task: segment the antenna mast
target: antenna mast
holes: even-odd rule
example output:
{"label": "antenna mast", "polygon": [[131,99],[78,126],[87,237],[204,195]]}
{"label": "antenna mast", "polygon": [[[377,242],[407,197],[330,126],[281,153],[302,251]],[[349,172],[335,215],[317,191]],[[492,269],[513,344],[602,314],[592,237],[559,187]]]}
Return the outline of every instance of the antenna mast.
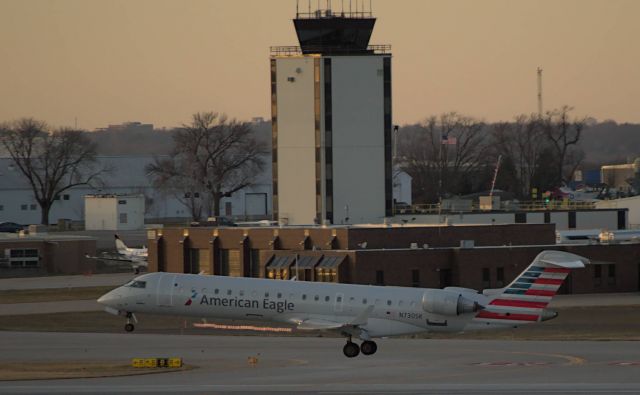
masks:
{"label": "antenna mast", "polygon": [[537,75],[538,95],[538,113],[539,117],[543,117],[542,93],[542,68],[538,67],[537,70]]}

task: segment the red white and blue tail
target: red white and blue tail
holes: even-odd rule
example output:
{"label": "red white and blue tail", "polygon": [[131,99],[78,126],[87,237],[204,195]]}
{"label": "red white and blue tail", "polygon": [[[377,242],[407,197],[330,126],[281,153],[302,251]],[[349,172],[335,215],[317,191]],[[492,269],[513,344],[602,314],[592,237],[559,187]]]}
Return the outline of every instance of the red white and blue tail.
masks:
{"label": "red white and blue tail", "polygon": [[583,268],[587,259],[574,254],[558,251],[542,251],[534,260],[528,268],[506,287],[501,290],[489,290],[489,304],[474,317],[474,322],[481,323],[515,325],[536,322],[555,317],[544,310],[565,280],[571,269],[578,268]]}

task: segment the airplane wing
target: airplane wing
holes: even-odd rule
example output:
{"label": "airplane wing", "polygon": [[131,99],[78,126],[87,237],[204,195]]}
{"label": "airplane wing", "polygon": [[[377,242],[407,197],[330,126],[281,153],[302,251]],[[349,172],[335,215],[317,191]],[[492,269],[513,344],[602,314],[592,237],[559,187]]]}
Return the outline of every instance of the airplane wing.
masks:
{"label": "airplane wing", "polygon": [[337,322],[324,319],[314,318],[308,318],[310,319],[299,320],[295,319],[291,320],[296,324],[298,329],[303,330],[334,330],[342,328],[344,325],[344,323]]}
{"label": "airplane wing", "polygon": [[352,330],[367,324],[368,318],[373,310],[374,306],[370,305],[356,317],[340,316],[332,316],[329,318],[322,317],[294,318],[289,319],[289,322],[294,323],[299,330]]}

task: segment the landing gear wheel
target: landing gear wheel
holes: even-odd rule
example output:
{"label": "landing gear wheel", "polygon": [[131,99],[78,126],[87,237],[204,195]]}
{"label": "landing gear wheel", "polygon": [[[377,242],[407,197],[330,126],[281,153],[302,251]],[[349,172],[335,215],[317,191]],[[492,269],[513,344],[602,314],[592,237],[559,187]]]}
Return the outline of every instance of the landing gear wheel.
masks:
{"label": "landing gear wheel", "polygon": [[374,354],[377,350],[377,346],[375,342],[371,341],[365,341],[361,344],[360,349],[363,355],[370,355]]}
{"label": "landing gear wheel", "polygon": [[125,326],[125,331],[130,332],[134,331],[135,328],[133,324],[131,323],[127,323]]}
{"label": "landing gear wheel", "polygon": [[351,358],[358,356],[360,352],[360,348],[357,344],[350,341],[348,341],[344,347],[343,352],[346,357]]}

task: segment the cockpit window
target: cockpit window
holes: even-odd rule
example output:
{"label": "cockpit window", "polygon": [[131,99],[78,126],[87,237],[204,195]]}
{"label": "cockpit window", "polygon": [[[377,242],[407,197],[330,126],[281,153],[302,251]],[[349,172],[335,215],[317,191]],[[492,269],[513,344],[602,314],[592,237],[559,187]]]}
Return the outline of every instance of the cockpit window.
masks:
{"label": "cockpit window", "polygon": [[146,288],[146,281],[145,281],[134,280],[129,283],[124,286],[126,286],[134,288]]}

